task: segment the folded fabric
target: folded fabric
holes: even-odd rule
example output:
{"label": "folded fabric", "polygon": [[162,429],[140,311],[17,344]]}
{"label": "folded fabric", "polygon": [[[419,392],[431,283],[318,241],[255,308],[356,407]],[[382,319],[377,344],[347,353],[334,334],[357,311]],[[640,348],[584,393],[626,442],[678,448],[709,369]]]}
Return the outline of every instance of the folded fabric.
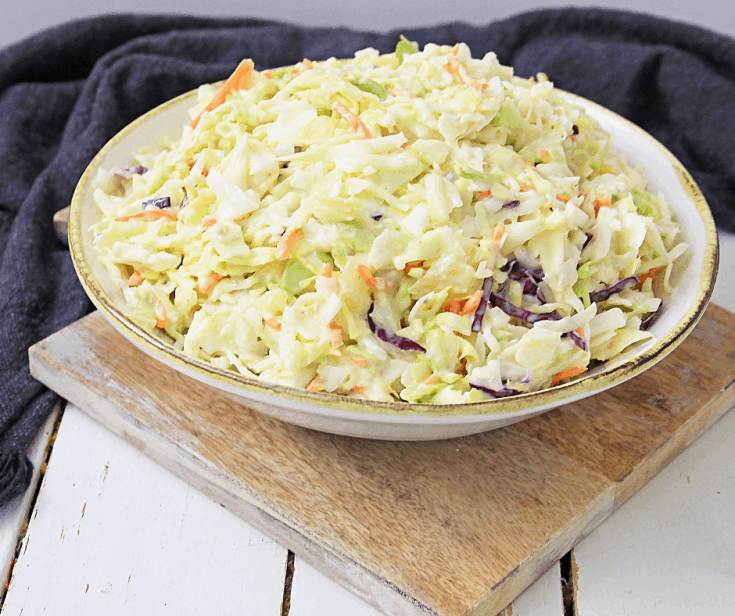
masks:
{"label": "folded fabric", "polygon": [[252,19],[215,19],[183,16],[113,15],[74,22],[38,34],[0,52],[0,360],[0,505],[28,487],[32,470],[27,454],[30,443],[59,398],[29,376],[28,347],[86,314],[92,308],[76,278],[67,249],[53,234],[52,215],[69,204],[76,183],[93,156],[119,129],[151,108],[202,83],[224,79],[243,57],[251,57],[259,70],[296,63],[306,57],[313,60],[349,56],[368,45],[386,53],[394,49],[400,33],[421,44],[467,42],[476,58],[491,50],[523,77],[543,70],[557,86],[597,102],[632,120],[666,145],[690,171],[707,198],[719,226],[735,231],[735,40],[703,29],[642,14],[589,9],[567,9],[530,12],[479,27],[458,23],[381,34],[338,28],[310,28]]}

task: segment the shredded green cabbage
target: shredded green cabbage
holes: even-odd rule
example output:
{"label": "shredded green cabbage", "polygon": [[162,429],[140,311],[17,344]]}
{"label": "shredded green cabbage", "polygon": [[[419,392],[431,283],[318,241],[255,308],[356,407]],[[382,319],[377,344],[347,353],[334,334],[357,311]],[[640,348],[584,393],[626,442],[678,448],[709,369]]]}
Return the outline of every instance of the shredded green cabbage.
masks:
{"label": "shredded green cabbage", "polygon": [[[402,38],[393,54],[364,49],[352,59],[302,63],[287,69],[252,73],[248,89],[235,92],[169,144],[136,153],[134,172],[100,171],[94,195],[104,219],[93,227],[95,253],[119,282],[133,319],[145,328],[165,330],[175,347],[194,359],[269,382],[384,401],[444,403],[470,402],[548,388],[653,337],[640,324],[659,309],[661,291],[670,292],[671,265],[688,249],[663,197],[651,193],[642,174],[614,150],[611,136],[555,90],[543,74],[536,80],[519,79],[491,53],[474,60],[467,45],[418,47]],[[597,303],[590,295],[635,275],[639,282]],[[203,85],[191,117],[197,117],[217,89]],[[171,206],[160,210],[153,199],[168,197]]]}

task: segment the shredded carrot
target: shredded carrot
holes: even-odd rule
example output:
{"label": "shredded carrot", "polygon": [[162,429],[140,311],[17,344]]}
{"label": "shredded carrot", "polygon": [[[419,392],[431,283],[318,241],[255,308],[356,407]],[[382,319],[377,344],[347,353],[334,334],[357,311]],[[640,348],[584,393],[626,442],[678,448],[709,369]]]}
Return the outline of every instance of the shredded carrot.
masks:
{"label": "shredded carrot", "polygon": [[461,310],[460,314],[464,316],[469,315],[474,313],[479,305],[482,297],[482,291],[478,290],[468,299]]}
{"label": "shredded carrot", "polygon": [[361,367],[367,367],[369,363],[368,360],[364,359],[354,358],[354,357],[350,359],[353,363]]}
{"label": "shredded carrot", "polygon": [[611,207],[611,200],[599,197],[594,199],[594,205],[595,217],[598,217],[599,211],[602,207]]}
{"label": "shredded carrot", "polygon": [[309,70],[313,68],[312,62],[306,58],[302,62],[302,68],[296,69],[291,72],[292,78],[294,78]]}
{"label": "shredded carrot", "polygon": [[520,188],[519,192],[528,192],[533,190],[534,189],[530,186],[526,186],[521,188]]}
{"label": "shredded carrot", "polygon": [[201,224],[203,227],[208,228],[215,225],[217,223],[217,219],[213,216],[207,216],[202,219]]}
{"label": "shredded carrot", "polygon": [[549,158],[550,156],[550,154],[548,150],[547,149],[543,149],[540,151],[543,157]]}
{"label": "shredded carrot", "polygon": [[486,89],[490,86],[486,83],[483,83],[471,77],[467,74],[466,70],[454,51],[453,50],[453,55],[450,55],[447,62],[447,70],[451,73],[457,75],[466,86],[478,89]]}
{"label": "shredded carrot", "polygon": [[330,338],[332,348],[337,348],[343,344],[342,327],[333,321],[329,324],[330,332]]}
{"label": "shredded carrot", "polygon": [[167,320],[167,312],[165,307],[160,298],[157,302],[155,310],[156,326],[160,328],[164,328]]}
{"label": "shredded carrot", "polygon": [[450,302],[447,311],[454,314],[460,314],[462,309],[461,302],[459,299],[453,298]]}
{"label": "shredded carrot", "polygon": [[192,168],[196,162],[194,158],[192,157],[190,157],[187,161],[187,166],[188,164],[189,168]]}
{"label": "shredded carrot", "polygon": [[491,195],[491,189],[489,189],[485,191],[478,192],[478,197],[481,199],[483,199]]}
{"label": "shredded carrot", "polygon": [[429,269],[428,266],[425,266],[423,261],[418,261],[414,262],[410,262],[406,264],[404,268],[404,272],[408,275],[410,271],[415,268],[420,268],[425,270]]}
{"label": "shredded carrot", "polygon": [[496,226],[493,234],[491,239],[493,243],[498,244],[500,243],[505,232],[505,226],[502,222]]}
{"label": "shredded carrot", "polygon": [[574,331],[582,338],[584,338],[584,332],[583,328],[579,327]]}
{"label": "shredded carrot", "polygon": [[281,326],[281,322],[275,315],[264,316],[264,322],[266,326],[272,329],[276,330],[280,330]]}
{"label": "shredded carrot", "polygon": [[372,138],[373,136],[369,129],[359,117],[350,111],[340,102],[335,102],[332,108],[337,113],[345,120],[349,123],[353,131],[361,134],[365,138]]}
{"label": "shredded carrot", "polygon": [[365,385],[361,384],[359,385],[357,385],[352,388],[352,391],[358,393],[364,393],[366,389]]}
{"label": "shredded carrot", "polygon": [[128,285],[131,287],[139,285],[143,282],[144,279],[141,272],[136,269],[130,277],[129,276]]}
{"label": "shredded carrot", "polygon": [[155,210],[145,210],[135,214],[122,216],[115,219],[116,221],[125,222],[133,219],[156,218],[166,218],[173,221],[177,221],[178,219],[176,213],[165,209]]}
{"label": "shredded carrot", "polygon": [[560,371],[553,375],[551,386],[558,382],[565,379],[571,378],[580,374],[586,371],[588,367],[582,366],[577,366]]}
{"label": "shredded carrot", "polygon": [[268,79],[272,79],[273,77],[272,71],[271,70],[267,70],[263,72],[263,75]]}
{"label": "shredded carrot", "polygon": [[238,90],[243,90],[248,88],[254,67],[252,60],[246,59],[242,61],[205,108],[191,123],[191,128],[196,128],[204,112],[211,111],[224,103],[229,95]]}
{"label": "shredded carrot", "polygon": [[460,362],[457,366],[454,371],[455,374],[462,374],[464,373],[466,369],[466,365],[464,362]]}
{"label": "shredded carrot", "polygon": [[201,174],[203,177],[207,177],[209,173],[209,168],[205,167],[203,168],[202,169]]}
{"label": "shredded carrot", "polygon": [[323,277],[328,278],[332,278],[333,276],[333,271],[329,263],[325,263],[322,274]]}
{"label": "shredded carrot", "polygon": [[320,375],[317,374],[311,381],[307,384],[306,389],[310,391],[321,391],[324,387],[324,382]]}
{"label": "shredded carrot", "polygon": [[640,282],[644,282],[647,278],[655,279],[656,273],[664,270],[666,268],[660,267],[662,268],[653,268],[647,272],[639,275],[638,276]]}
{"label": "shredded carrot", "polygon": [[198,281],[196,287],[199,292],[203,294],[208,294],[214,287],[223,277],[223,276],[213,271],[211,271],[203,278]]}
{"label": "shredded carrot", "polygon": [[299,229],[289,228],[283,235],[277,244],[276,255],[276,259],[280,261],[286,260],[289,256],[292,249],[298,239]]}
{"label": "shredded carrot", "polygon": [[569,202],[570,198],[566,196],[559,194],[557,194],[556,197],[559,201],[561,201],[566,204],[567,203]]}
{"label": "shredded carrot", "polygon": [[378,288],[378,284],[376,279],[368,267],[363,264],[357,264],[357,271],[358,273],[368,285],[374,288]]}

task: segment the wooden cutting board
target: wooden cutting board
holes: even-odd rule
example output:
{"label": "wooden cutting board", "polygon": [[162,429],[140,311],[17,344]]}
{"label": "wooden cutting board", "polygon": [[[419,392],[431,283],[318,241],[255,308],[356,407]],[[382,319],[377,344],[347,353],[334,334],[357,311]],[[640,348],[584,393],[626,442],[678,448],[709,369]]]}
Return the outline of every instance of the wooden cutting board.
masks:
{"label": "wooden cutting board", "polygon": [[95,312],[30,349],[32,374],[152,457],[387,614],[495,615],[576,543],[612,513],[735,403],[735,314],[711,305],[690,337],[666,359],[635,379],[604,393],[496,431],[463,438],[434,442],[378,442],[314,432],[263,416],[208,387],[159,364],[125,340]]}

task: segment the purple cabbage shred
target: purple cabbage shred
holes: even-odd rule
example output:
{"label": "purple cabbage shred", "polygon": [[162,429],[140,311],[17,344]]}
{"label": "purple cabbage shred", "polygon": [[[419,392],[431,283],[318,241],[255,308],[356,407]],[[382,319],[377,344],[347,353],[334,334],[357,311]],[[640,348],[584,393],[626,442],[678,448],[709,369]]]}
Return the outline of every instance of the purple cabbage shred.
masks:
{"label": "purple cabbage shred", "polygon": [[606,300],[613,295],[618,293],[639,283],[640,281],[638,276],[634,275],[622,279],[616,283],[596,292],[590,293],[589,298],[591,302],[601,302]]}
{"label": "purple cabbage shred", "polygon": [[640,326],[640,330],[646,331],[651,325],[655,319],[658,315],[662,304],[660,304],[657,310],[649,313],[642,321]]}
{"label": "purple cabbage shred", "polygon": [[588,346],[585,339],[574,331],[572,331],[567,333],[577,346],[584,351],[588,351]]}
{"label": "purple cabbage shred", "polygon": [[471,331],[475,332],[479,332],[481,331],[483,319],[485,314],[488,302],[492,293],[494,282],[491,276],[484,280],[481,298],[477,308],[476,308],[471,328]]}
{"label": "purple cabbage shred", "polygon": [[491,293],[490,297],[490,301],[493,307],[498,307],[504,312],[510,316],[518,319],[530,325],[540,321],[549,320],[558,320],[562,318],[560,314],[556,311],[544,314],[536,313],[519,307],[508,300],[505,296],[507,290],[508,280],[498,287],[498,293]]}
{"label": "purple cabbage shred", "polygon": [[518,200],[513,200],[503,204],[502,208],[513,209],[514,209],[520,206],[520,201]]}
{"label": "purple cabbage shred", "polygon": [[413,340],[396,334],[384,327],[375,323],[371,315],[374,309],[374,302],[370,307],[367,313],[367,321],[370,331],[374,334],[381,340],[398,348],[404,351],[413,351],[426,352],[426,349]]}
{"label": "purple cabbage shred", "polygon": [[495,398],[499,398],[511,396],[520,394],[521,392],[517,390],[511,389],[504,386],[499,390],[494,390],[481,385],[475,384],[470,381],[469,386],[472,388],[477,389]]}
{"label": "purple cabbage shred", "polygon": [[572,134],[574,135],[578,135],[579,133],[579,129],[577,125],[575,123],[572,127]]}
{"label": "purple cabbage shred", "polygon": [[149,206],[155,207],[159,209],[165,209],[170,208],[171,204],[171,200],[169,196],[152,199],[146,201],[142,204],[144,209]]}

